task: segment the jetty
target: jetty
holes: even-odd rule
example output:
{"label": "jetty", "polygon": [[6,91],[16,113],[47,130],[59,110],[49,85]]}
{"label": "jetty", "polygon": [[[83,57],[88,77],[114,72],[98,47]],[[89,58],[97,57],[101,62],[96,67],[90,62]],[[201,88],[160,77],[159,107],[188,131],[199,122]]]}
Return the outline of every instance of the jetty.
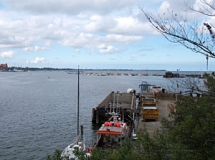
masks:
{"label": "jetty", "polygon": [[110,113],[116,113],[120,115],[121,115],[122,120],[128,123],[132,123],[132,119],[133,115],[136,111],[136,94],[135,90],[130,90],[127,92],[122,92],[124,93],[118,92],[111,92],[99,105],[92,109],[92,122],[97,124],[101,124],[105,122],[106,121],[108,121],[112,114]]}
{"label": "jetty", "polygon": [[142,130],[146,130],[151,136],[155,131],[162,129],[161,120],[168,117],[171,108],[169,106],[175,102],[177,98],[175,94],[172,94],[165,92],[165,89],[161,87],[149,84],[143,81],[139,86],[141,91],[137,94],[135,90],[129,90],[126,92],[120,93],[122,92],[116,92],[112,91],[102,102],[92,109],[92,122],[98,124],[103,124],[109,120],[113,113],[120,115],[120,118],[127,123],[134,135]]}

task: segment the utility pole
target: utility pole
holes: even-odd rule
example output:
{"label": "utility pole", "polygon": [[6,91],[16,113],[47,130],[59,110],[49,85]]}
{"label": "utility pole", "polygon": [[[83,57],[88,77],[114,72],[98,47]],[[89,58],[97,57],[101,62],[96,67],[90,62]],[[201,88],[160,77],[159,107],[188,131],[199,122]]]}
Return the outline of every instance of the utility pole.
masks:
{"label": "utility pole", "polygon": [[[213,42],[215,45],[215,34],[212,29],[212,28],[208,23],[204,23],[204,24],[207,28],[211,36]],[[206,68],[208,71],[208,60],[209,56],[207,54],[206,56]]]}

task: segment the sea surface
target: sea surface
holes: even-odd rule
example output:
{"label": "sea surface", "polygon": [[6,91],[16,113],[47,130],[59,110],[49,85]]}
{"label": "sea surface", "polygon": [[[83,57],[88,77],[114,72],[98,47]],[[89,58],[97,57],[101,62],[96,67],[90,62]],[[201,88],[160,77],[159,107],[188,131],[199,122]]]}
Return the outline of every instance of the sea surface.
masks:
{"label": "sea surface", "polygon": [[[0,155],[0,160],[44,160],[48,154],[53,154],[56,149],[62,150],[73,141],[76,136],[77,120],[77,93],[78,85],[77,74],[69,74],[63,71],[37,71],[33,72],[0,72]],[[170,83],[169,79],[166,79],[161,76],[94,76],[80,75],[80,122],[84,127],[84,133],[87,145],[91,145],[95,142],[96,136],[96,130],[99,126],[93,126],[91,121],[92,117],[92,108],[97,106],[110,92],[115,91],[126,92],[129,87],[139,92],[139,86],[144,80],[151,84],[158,85],[162,87],[167,87]]]}

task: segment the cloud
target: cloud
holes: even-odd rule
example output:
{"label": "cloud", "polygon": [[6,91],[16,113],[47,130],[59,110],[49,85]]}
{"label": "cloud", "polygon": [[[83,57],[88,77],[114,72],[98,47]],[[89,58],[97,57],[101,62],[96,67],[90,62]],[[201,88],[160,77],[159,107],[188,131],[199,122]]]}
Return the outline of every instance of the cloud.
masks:
{"label": "cloud", "polygon": [[104,54],[117,52],[119,50],[113,46],[108,46],[104,44],[102,44],[98,46],[99,50],[99,52]]}
{"label": "cloud", "polygon": [[110,29],[115,27],[117,25],[117,21],[114,18],[106,16],[97,15],[93,15],[90,17],[90,21],[89,23],[84,26],[86,27],[84,27],[87,32],[110,32]]}
{"label": "cloud", "polygon": [[195,12],[188,8],[194,6],[194,9],[197,2],[198,4],[198,1],[202,1],[200,0],[179,1],[177,0],[165,0],[167,1],[163,1],[158,9],[158,12],[161,16],[165,16],[165,18],[172,18],[171,14],[175,15],[179,20],[183,20],[185,19],[189,21],[197,20],[196,19],[196,17],[200,15],[199,14],[198,12]]}
{"label": "cloud", "polygon": [[127,36],[116,34],[110,34],[103,36],[98,35],[89,33],[81,33],[77,34],[73,33],[70,33],[60,41],[61,46],[62,45],[75,47],[73,48],[86,48],[97,49],[101,44],[101,43],[106,45],[107,46],[112,46],[115,44],[119,44],[123,45],[135,42],[136,41],[140,40],[144,37],[140,36]]}
{"label": "cloud", "polygon": [[144,38],[141,36],[126,36],[118,34],[110,34],[106,36],[107,40],[107,41],[111,42],[110,41],[114,43],[120,43],[125,44],[126,42],[126,44],[141,40]]}
{"label": "cloud", "polygon": [[9,6],[12,8],[32,13],[43,14],[54,13],[73,14],[78,14],[81,12],[92,12],[90,11],[96,12],[94,11],[104,14],[110,13],[112,11],[121,9],[131,5],[133,5],[136,0],[118,0],[117,2],[114,0],[74,0],[70,1],[66,0],[45,0],[47,1],[41,0],[32,1],[26,0],[18,0],[20,1],[14,0],[2,0],[2,3]]}
{"label": "cloud", "polygon": [[13,51],[8,51],[0,53],[0,58],[12,58],[14,56],[15,52]]}
{"label": "cloud", "polygon": [[25,51],[35,52],[43,50],[47,50],[49,48],[36,46],[34,48],[30,47],[23,48],[24,52]]}
{"label": "cloud", "polygon": [[31,63],[36,64],[45,62],[45,58],[36,57],[35,60],[30,60],[32,61],[27,60],[26,63]]}
{"label": "cloud", "polygon": [[[40,44],[44,46],[48,43],[50,49],[54,43],[58,43],[63,46],[69,46],[75,49],[88,48],[95,50],[99,45],[104,43],[110,49],[106,50],[96,50],[99,52],[113,53],[113,51],[116,51],[113,46],[117,44],[123,46],[143,39],[143,35],[155,32],[149,24],[139,21],[138,17],[132,17],[127,13],[126,9],[134,5],[134,0],[120,0],[116,3],[111,3],[112,0],[106,0],[102,1],[98,0],[94,0],[90,1],[86,0],[75,0],[71,2],[64,0],[60,1],[56,0],[48,1],[39,1],[30,2],[26,0],[21,0],[18,2],[14,0],[1,1],[9,7],[26,11],[28,10],[31,14],[27,14],[24,12],[20,12],[17,15],[17,9],[15,12],[9,11],[0,11],[0,17],[4,17],[0,22],[0,28],[5,31],[0,33],[0,48],[24,48],[24,51],[34,52],[48,49],[49,48],[37,46],[34,44]],[[71,10],[76,9],[78,14],[73,16],[66,13],[66,9],[69,5]],[[89,4],[89,10],[94,11],[88,15],[84,10],[84,6]],[[55,7],[61,8],[61,12],[65,12],[65,14],[58,14]],[[36,12],[41,12],[39,13],[50,12],[49,14],[33,14]],[[105,12],[106,10],[107,14],[103,15],[99,12]],[[107,11],[105,7],[110,8],[111,12]],[[33,45],[37,47],[32,48]]]}
{"label": "cloud", "polygon": [[90,17],[90,21],[91,20],[88,24],[86,24],[84,29],[88,32],[95,32],[111,34],[133,35],[143,35],[144,33],[153,32],[153,30],[149,25],[148,23],[144,23],[137,18],[139,17],[124,16],[120,17],[104,16],[98,15],[94,15]]}
{"label": "cloud", "polygon": [[147,23],[144,23],[140,21],[136,18],[128,16],[127,18],[126,16],[124,17],[116,18],[117,24],[113,29],[110,30],[114,33],[130,35],[142,35],[150,31],[151,33],[153,30],[150,26],[149,28]]}

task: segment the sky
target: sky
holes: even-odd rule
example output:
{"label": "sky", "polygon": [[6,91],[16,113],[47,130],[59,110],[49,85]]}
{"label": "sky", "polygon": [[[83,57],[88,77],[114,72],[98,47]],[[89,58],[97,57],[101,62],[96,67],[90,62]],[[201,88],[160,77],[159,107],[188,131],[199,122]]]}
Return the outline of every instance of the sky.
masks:
{"label": "sky", "polygon": [[[152,27],[145,17],[140,7],[151,13],[164,13],[168,10],[174,10],[175,13],[182,14],[186,8],[184,0],[102,0],[38,0],[34,1],[26,0],[0,0],[0,64],[7,63],[9,67],[13,66],[20,67],[37,67],[41,68],[45,67],[60,68],[76,68],[89,69],[130,69],[165,70],[174,71],[178,70],[185,71],[207,71],[205,56],[193,52],[178,44],[174,44],[169,42]],[[215,60],[209,58],[208,65],[208,71],[215,71]],[[192,21],[198,18],[206,19],[194,13],[189,12],[189,17]],[[189,0],[192,4],[196,5],[200,0]]]}

